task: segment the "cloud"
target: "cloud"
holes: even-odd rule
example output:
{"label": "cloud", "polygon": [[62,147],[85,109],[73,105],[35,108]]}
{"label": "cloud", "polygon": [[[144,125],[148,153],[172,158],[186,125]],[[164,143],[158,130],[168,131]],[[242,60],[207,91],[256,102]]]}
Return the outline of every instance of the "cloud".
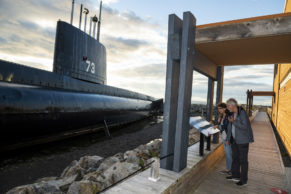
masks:
{"label": "cloud", "polygon": [[[108,84],[118,87],[124,88],[143,93],[159,98],[163,98],[165,94],[166,66],[167,40],[167,24],[161,25],[156,24],[152,17],[143,18],[134,12],[129,10],[123,12],[111,8],[109,4],[117,2],[117,0],[103,0],[104,5],[102,13],[101,36],[101,42],[105,45],[107,52],[107,72]],[[57,0],[30,0],[22,1],[0,0],[0,58],[22,64],[52,71],[56,24],[57,20],[69,21],[71,8],[71,0],[65,0],[61,1]],[[246,98],[245,93],[247,89],[260,90],[272,90],[273,65],[263,66],[239,66],[225,67],[224,98],[234,97],[245,103]],[[205,101],[206,103],[208,78],[194,71],[192,89],[192,101]],[[80,8],[80,3],[84,3],[84,7],[89,8],[90,13],[89,16],[98,15],[99,11],[99,5],[97,1],[93,0],[76,0],[74,20],[74,25],[78,27],[78,11]],[[259,103],[267,103],[269,99],[260,98]],[[87,25],[87,33],[89,26]]]}
{"label": "cloud", "polygon": [[117,0],[103,0],[102,3],[106,5],[112,4],[113,3],[117,3],[119,1]]}

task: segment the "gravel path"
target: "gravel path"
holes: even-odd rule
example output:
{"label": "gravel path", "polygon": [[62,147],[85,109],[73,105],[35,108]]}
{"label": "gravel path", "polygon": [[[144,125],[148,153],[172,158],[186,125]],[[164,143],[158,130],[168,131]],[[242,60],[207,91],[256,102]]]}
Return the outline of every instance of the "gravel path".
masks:
{"label": "gravel path", "polygon": [[85,155],[96,155],[106,157],[113,155],[119,152],[124,152],[127,150],[133,149],[142,144],[147,143],[152,140],[161,137],[162,129],[162,122],[158,120],[148,119],[133,123],[118,129],[112,129],[111,133],[113,137],[112,139],[105,139],[103,132],[84,136],[68,140],[64,140],[61,142],[56,142],[45,145],[16,152],[3,155],[0,162],[0,193],[4,193],[10,189],[16,186],[33,183],[36,180],[43,177],[55,176],[59,176],[65,167],[70,164],[71,161],[76,160]]}

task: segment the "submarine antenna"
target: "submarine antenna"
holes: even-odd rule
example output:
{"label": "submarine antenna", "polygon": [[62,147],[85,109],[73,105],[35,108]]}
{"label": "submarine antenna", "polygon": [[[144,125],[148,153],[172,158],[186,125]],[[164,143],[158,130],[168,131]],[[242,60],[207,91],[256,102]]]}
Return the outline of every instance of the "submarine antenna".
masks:
{"label": "submarine antenna", "polygon": [[72,4],[71,17],[70,24],[72,25],[73,24],[73,20],[74,8],[74,2],[76,1],[72,0]]}
{"label": "submarine antenna", "polygon": [[94,25],[93,28],[93,35],[92,33],[93,37],[94,38],[95,38],[96,26],[97,21],[98,23],[98,19],[96,15],[95,15],[92,20],[93,20]]}
{"label": "submarine antenna", "polygon": [[84,8],[84,12],[83,12],[85,15],[84,30],[85,33],[86,31],[87,17],[88,13],[89,15],[89,10],[86,8]]}
{"label": "submarine antenna", "polygon": [[91,36],[92,22],[92,17],[90,17],[90,21],[89,32],[90,37]]}
{"label": "submarine antenna", "polygon": [[79,29],[81,29],[82,16],[83,8],[83,4],[81,4],[80,8],[80,12],[79,25]]}
{"label": "submarine antenna", "polygon": [[98,26],[97,39],[98,43],[99,42],[100,36],[100,31],[101,23],[101,19],[102,5],[102,0],[100,1],[99,16]]}

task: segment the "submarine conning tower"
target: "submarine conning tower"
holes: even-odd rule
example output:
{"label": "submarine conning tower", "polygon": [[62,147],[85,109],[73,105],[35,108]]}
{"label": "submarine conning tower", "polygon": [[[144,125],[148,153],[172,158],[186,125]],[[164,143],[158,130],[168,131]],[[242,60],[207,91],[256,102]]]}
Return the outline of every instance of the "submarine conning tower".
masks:
{"label": "submarine conning tower", "polygon": [[106,84],[106,51],[105,46],[89,35],[74,26],[62,21],[58,21],[57,25],[55,45],[54,55],[53,70],[55,73],[72,77],[73,78],[81,80],[95,83],[100,84]]}

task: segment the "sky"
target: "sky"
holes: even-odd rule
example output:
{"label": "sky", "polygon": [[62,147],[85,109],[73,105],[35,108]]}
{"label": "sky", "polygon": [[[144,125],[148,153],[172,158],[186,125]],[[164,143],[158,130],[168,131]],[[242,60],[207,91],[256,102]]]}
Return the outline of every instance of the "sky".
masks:
{"label": "sky", "polygon": [[[272,14],[282,13],[284,8],[285,0],[178,0],[103,0],[101,36],[101,43],[105,45],[107,52],[107,84],[139,92],[159,98],[164,98],[165,92],[166,59],[167,47],[167,35],[168,15],[174,13],[181,18],[184,11],[190,11],[195,15],[198,25],[228,20]],[[14,62],[33,67],[52,71],[56,22],[60,20],[70,22],[71,0],[0,0],[0,59]],[[237,66],[225,67],[224,87],[223,100],[233,97],[240,103],[246,103],[246,90],[251,89],[260,91],[273,89],[273,64],[267,65]],[[192,102],[206,103],[207,89],[207,78],[199,73],[193,72]],[[99,0],[75,0],[74,26],[78,26],[79,6],[81,2],[90,11],[89,15],[92,16],[99,13]],[[271,97],[254,97],[254,104],[271,105]]]}

